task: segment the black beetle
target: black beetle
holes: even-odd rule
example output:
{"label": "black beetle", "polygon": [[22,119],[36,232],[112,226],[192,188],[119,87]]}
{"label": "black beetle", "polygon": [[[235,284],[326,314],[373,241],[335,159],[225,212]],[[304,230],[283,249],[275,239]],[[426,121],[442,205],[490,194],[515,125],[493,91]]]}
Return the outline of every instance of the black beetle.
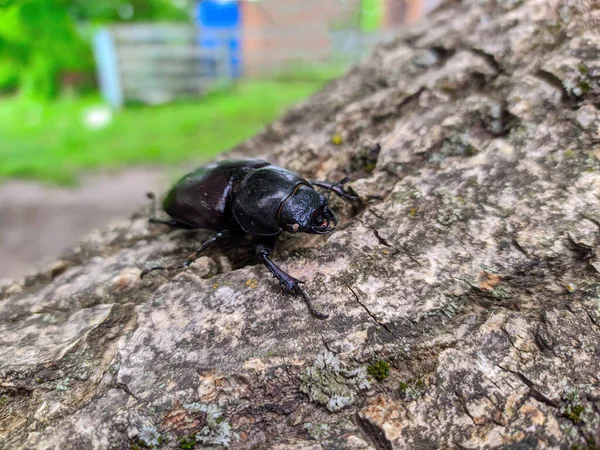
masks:
{"label": "black beetle", "polygon": [[[302,296],[315,317],[324,319],[329,316],[315,310],[308,297],[299,285],[300,281],[286,273],[268,258],[282,232],[299,233],[328,234],[334,231],[338,219],[328,205],[329,198],[315,191],[314,186],[323,187],[347,200],[362,203],[362,198],[342,188],[348,179],[335,183],[320,181],[308,181],[288,170],[259,159],[238,159],[218,162],[198,169],[184,176],[168,193],[163,204],[164,211],[170,216],[171,220],[160,220],[155,217],[155,208],[153,204],[150,222],[169,225],[176,228],[217,230],[214,236],[204,242],[183,264],[165,267],[160,266],[143,269],[141,277],[155,270],[170,270],[186,268],[197,259],[206,248],[217,241],[236,235],[247,234],[264,237],[256,248],[256,252],[265,265],[280,282],[287,292]],[[149,194],[150,199],[154,200],[154,194]]]}

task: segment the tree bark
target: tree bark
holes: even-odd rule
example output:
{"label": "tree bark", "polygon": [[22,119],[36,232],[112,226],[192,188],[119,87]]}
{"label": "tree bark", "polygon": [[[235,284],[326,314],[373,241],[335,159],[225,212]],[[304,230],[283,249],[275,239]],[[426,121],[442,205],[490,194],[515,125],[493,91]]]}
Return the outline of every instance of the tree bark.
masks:
{"label": "tree bark", "polygon": [[137,214],[89,237],[53,265],[21,281],[5,282],[0,289],[0,446],[4,448],[77,449],[132,448],[374,448],[596,448],[600,446],[600,258],[600,37],[586,26],[595,7],[544,1],[467,0],[442,7],[390,44],[379,47],[371,58],[225,156],[261,156],[311,179],[353,178],[351,185],[360,195],[377,194],[384,198],[358,211],[337,200],[333,203],[341,222],[332,236],[286,236],[272,258],[291,274],[306,281],[305,289],[318,307],[332,314],[326,322],[310,317],[302,300],[284,294],[244,242],[220,246],[182,273],[153,273],[140,282],[139,273],[146,264],[181,262],[207,235],[203,233],[168,231]]}

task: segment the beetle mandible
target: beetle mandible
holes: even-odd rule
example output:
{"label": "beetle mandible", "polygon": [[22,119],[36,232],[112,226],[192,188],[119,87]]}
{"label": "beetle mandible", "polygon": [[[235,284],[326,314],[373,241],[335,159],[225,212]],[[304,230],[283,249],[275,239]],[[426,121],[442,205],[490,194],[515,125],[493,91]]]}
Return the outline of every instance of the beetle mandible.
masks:
{"label": "beetle mandible", "polygon": [[315,186],[325,188],[346,200],[362,202],[360,197],[345,190],[342,185],[350,180],[346,178],[337,183],[322,181],[309,181],[288,170],[271,164],[265,160],[248,158],[222,161],[202,167],[184,176],[168,193],[163,203],[163,209],[171,217],[170,221],[155,218],[154,194],[148,194],[153,201],[150,222],[168,225],[177,228],[212,230],[218,232],[206,241],[181,265],[152,267],[142,270],[141,278],[155,270],[171,270],[188,268],[203,251],[216,242],[237,235],[249,234],[262,237],[256,248],[256,253],[268,269],[288,293],[302,296],[312,314],[319,319],[325,319],[329,315],[316,311],[306,293],[298,286],[301,282],[278,267],[269,257],[274,249],[278,237],[284,232],[296,233],[327,234],[333,232],[338,221],[336,216],[328,205],[329,197],[317,192]]}

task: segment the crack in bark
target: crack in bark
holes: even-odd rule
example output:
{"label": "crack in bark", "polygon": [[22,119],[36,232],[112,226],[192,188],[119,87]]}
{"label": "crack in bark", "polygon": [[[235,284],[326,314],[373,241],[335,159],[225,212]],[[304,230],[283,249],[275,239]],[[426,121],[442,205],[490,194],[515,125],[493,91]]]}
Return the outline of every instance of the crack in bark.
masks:
{"label": "crack in bark", "polygon": [[383,221],[385,221],[385,219],[377,213],[375,213],[375,211],[371,209],[368,209],[367,211],[372,214],[377,218]]}
{"label": "crack in bark", "polygon": [[118,382],[113,385],[117,388],[120,389],[130,396],[132,397],[139,402],[139,400],[132,392],[129,388],[128,385],[122,382]]}
{"label": "crack in bark", "polygon": [[386,247],[390,248],[392,247],[379,233],[377,229],[370,225],[367,226],[372,230],[372,231],[374,235],[377,239],[380,244]]}
{"label": "crack in bark", "polygon": [[418,99],[421,94],[426,90],[424,87],[420,87],[420,89],[414,93],[409,95],[396,105],[394,111],[386,112],[378,114],[374,111],[370,119],[374,123],[379,123],[387,120],[392,117],[401,116],[401,112],[403,108],[410,104],[414,101]]}
{"label": "crack in bark", "polygon": [[414,255],[403,247],[399,247],[399,248],[393,251],[390,255],[392,257],[402,252],[403,253],[407,256],[410,260],[421,268],[425,268],[425,265],[419,262]]}
{"label": "crack in bark", "polygon": [[496,59],[493,54],[488,53],[480,49],[471,47],[467,49],[473,53],[485,59],[488,64],[493,67],[493,69],[497,72],[497,76],[498,75],[507,73],[506,72],[499,62]]}
{"label": "crack in bark", "polygon": [[[501,418],[502,416],[503,411],[500,407],[490,396],[486,394],[484,397],[487,398],[500,414]],[[495,418],[493,414],[491,414],[490,417],[491,421],[495,424],[503,427],[507,424]]]}
{"label": "crack in bark", "polygon": [[501,329],[501,330],[506,336],[510,346],[511,347],[516,350],[518,355],[522,350],[516,347],[507,331],[502,328]]}
{"label": "crack in bark", "polygon": [[288,374],[288,379],[291,379],[292,377],[292,376],[289,370],[289,366],[285,357],[285,356],[282,355],[282,359],[284,363],[284,368],[286,372],[287,376]]}
{"label": "crack in bark", "polygon": [[588,317],[594,326],[596,326],[600,331],[600,323],[595,319],[587,308],[583,307],[582,308]]}
{"label": "crack in bark", "polygon": [[393,450],[392,443],[387,439],[383,430],[377,426],[367,419],[363,418],[357,413],[355,416],[357,425],[367,438],[367,440],[373,444],[377,450]]}
{"label": "crack in bark", "polygon": [[339,352],[334,351],[329,345],[322,334],[320,334],[321,339],[326,349],[330,352],[334,354],[338,354]]}
{"label": "crack in bark", "polygon": [[516,248],[515,249],[528,258],[532,259],[532,256],[519,244],[517,240],[513,238],[511,241],[512,245]]}
{"label": "crack in bark", "polygon": [[481,424],[477,424],[474,418],[468,409],[465,402],[463,398],[458,392],[455,388],[454,393],[456,396],[463,412],[469,417],[475,426],[481,426]]}
{"label": "crack in bark", "polygon": [[549,398],[542,393],[536,388],[534,383],[521,373],[507,368],[500,365],[495,366],[506,372],[514,375],[525,385],[529,388],[529,396],[547,405],[557,409],[561,406],[559,403]]}
{"label": "crack in bark", "polygon": [[380,322],[372,312],[361,302],[359,297],[355,291],[354,291],[350,285],[345,282],[343,282],[346,286],[352,293],[359,304],[367,313],[376,324],[380,326],[388,332],[388,333],[393,334],[389,327],[384,323]]}
{"label": "crack in bark", "polygon": [[582,215],[581,217],[586,220],[587,220],[598,227],[599,231],[600,229],[600,221],[597,220],[591,217],[586,215]]}
{"label": "crack in bark", "polygon": [[562,80],[552,73],[543,69],[539,69],[538,71],[532,74],[543,81],[560,90],[562,94],[561,95],[561,101],[564,103],[572,103],[573,98],[571,94],[567,90],[563,84]]}

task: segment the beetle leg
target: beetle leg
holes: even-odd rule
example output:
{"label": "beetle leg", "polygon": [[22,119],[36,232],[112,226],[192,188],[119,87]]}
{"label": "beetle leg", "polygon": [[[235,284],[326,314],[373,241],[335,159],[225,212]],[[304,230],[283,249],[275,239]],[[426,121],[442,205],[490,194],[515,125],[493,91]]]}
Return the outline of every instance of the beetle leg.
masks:
{"label": "beetle leg", "polygon": [[276,279],[277,278],[287,292],[292,294],[301,296],[304,300],[312,315],[317,318],[322,320],[327,319],[330,315],[318,311],[315,309],[311,301],[305,292],[301,289],[299,285],[301,282],[285,272],[272,261],[269,256],[272,251],[273,250],[263,244],[259,244],[256,248],[256,253],[262,260],[264,264],[273,275]]}
{"label": "beetle leg", "polygon": [[227,230],[225,230],[216,234],[207,240],[202,243],[201,247],[197,249],[194,253],[192,253],[184,263],[178,265],[166,266],[157,266],[144,269],[141,273],[140,278],[144,277],[149,273],[156,270],[172,270],[185,269],[189,267],[192,263],[200,257],[201,253],[217,241],[230,237],[233,234]]}
{"label": "beetle leg", "polygon": [[333,192],[340,197],[346,200],[351,201],[362,201],[362,199],[357,195],[345,190],[343,184],[350,180],[345,179],[340,182],[334,183],[326,181],[310,181],[311,184],[315,186],[321,187]]}
{"label": "beetle leg", "polygon": [[310,181],[311,184],[315,186],[321,187],[333,192],[341,198],[350,202],[357,202],[363,205],[366,201],[377,200],[382,200],[381,196],[377,195],[369,195],[365,200],[356,194],[348,191],[344,189],[343,185],[350,181],[347,177],[339,182],[334,183],[326,181]]}
{"label": "beetle leg", "polygon": [[[351,202],[355,202],[364,203],[363,199],[355,193],[348,191],[344,189],[343,185],[350,181],[348,178],[346,178],[338,182],[334,183],[326,181],[310,181],[311,184],[315,186],[321,187],[333,192],[341,198],[347,201]],[[369,196],[366,200],[376,199],[380,199],[380,196]]]}

